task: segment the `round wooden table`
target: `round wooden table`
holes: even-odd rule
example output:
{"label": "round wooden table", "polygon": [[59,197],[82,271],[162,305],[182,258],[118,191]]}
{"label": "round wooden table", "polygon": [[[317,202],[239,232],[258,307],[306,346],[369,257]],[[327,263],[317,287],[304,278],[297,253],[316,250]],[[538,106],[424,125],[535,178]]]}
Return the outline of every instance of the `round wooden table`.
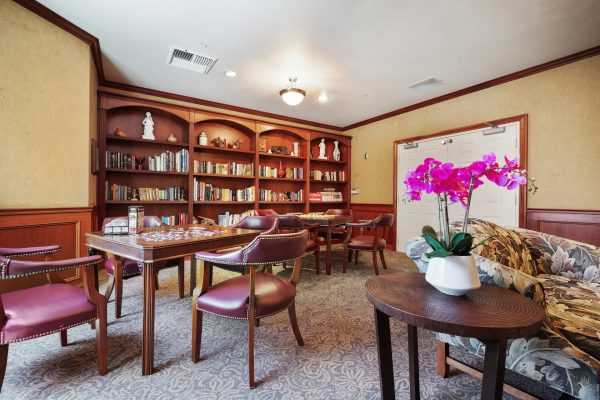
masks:
{"label": "round wooden table", "polygon": [[471,292],[464,296],[451,296],[441,293],[425,281],[425,275],[417,272],[404,272],[381,275],[371,278],[366,283],[367,298],[374,305],[382,399],[394,399],[395,395],[389,321],[390,317],[398,319],[407,323],[408,331],[410,399],[420,399],[419,387],[417,327],[442,333],[477,338],[486,345],[483,376],[482,399],[501,399],[504,377],[507,339],[531,336],[539,331],[544,314],[543,309],[529,299],[515,292],[495,286],[482,284],[481,288]]}

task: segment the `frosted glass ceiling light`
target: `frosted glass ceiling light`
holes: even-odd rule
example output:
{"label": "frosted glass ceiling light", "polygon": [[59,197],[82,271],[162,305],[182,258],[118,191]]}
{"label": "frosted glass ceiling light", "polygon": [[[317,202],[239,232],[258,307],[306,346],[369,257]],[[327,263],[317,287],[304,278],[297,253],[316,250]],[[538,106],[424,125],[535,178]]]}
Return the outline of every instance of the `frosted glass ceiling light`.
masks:
{"label": "frosted glass ceiling light", "polygon": [[289,77],[289,82],[288,88],[282,89],[279,93],[285,103],[291,106],[295,106],[301,103],[306,95],[305,91],[296,87],[297,77]]}

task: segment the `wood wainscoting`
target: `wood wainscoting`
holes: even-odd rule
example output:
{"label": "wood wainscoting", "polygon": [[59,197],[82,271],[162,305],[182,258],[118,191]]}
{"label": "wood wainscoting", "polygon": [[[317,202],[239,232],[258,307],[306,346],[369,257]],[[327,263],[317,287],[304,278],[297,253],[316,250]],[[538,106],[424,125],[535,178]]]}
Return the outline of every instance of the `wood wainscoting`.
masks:
{"label": "wood wainscoting", "polygon": [[[393,204],[372,204],[352,203],[350,206],[354,216],[354,221],[357,222],[360,220],[370,220],[375,218],[382,214],[389,213],[394,215],[394,209]],[[395,250],[396,241],[395,236],[395,227],[387,230],[385,238],[387,244],[386,249]],[[373,234],[365,229],[364,234],[369,235]]]}
{"label": "wood wainscoting", "polygon": [[[75,258],[87,255],[84,233],[92,231],[96,224],[92,219],[94,212],[93,207],[78,207],[76,208],[23,209],[10,209],[0,210],[0,247],[23,247],[49,245],[61,245],[61,250],[53,255],[54,260]],[[29,278],[4,281],[0,283],[0,292],[4,292],[35,285],[44,282],[46,278],[42,275]],[[56,274],[67,282],[78,285],[82,283],[82,278],[79,270],[69,270]],[[43,260],[43,256],[27,258],[31,260]]]}
{"label": "wood wainscoting", "polygon": [[576,210],[554,209],[527,209],[526,216],[526,225],[527,229],[538,231],[598,246],[600,246],[600,210]]}

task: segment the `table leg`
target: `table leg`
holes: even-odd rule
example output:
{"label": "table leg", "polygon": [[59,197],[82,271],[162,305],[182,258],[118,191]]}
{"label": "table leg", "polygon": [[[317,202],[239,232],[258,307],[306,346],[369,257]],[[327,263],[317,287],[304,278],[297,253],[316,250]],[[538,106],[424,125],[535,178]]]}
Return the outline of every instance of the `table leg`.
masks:
{"label": "table leg", "polygon": [[[99,288],[99,275],[98,264],[95,264],[93,267],[94,285],[97,291]],[[92,248],[88,248],[88,256],[92,256],[97,254],[97,252],[96,250]]]}
{"label": "table leg", "polygon": [[407,324],[408,335],[408,339],[409,371],[410,397],[411,400],[416,400],[420,399],[419,375],[418,358],[418,340],[417,327],[413,325]]}
{"label": "table leg", "polygon": [[331,257],[332,235],[332,225],[328,224],[327,227],[326,248],[326,275],[330,275],[331,273]]}
{"label": "table leg", "polygon": [[375,319],[376,327],[377,347],[379,364],[381,396],[382,400],[395,400],[395,392],[392,355],[391,341],[389,320],[389,316],[375,308]]}
{"label": "table leg", "polygon": [[507,341],[505,340],[499,340],[497,341],[483,341],[486,347],[485,352],[483,378],[481,400],[498,400],[502,399],[505,368],[505,364]]}
{"label": "table leg", "polygon": [[155,306],[155,281],[154,277],[155,271],[155,266],[151,261],[144,264],[143,274],[144,288],[143,326],[143,332],[142,367],[142,375],[152,375],[154,355],[154,328]]}

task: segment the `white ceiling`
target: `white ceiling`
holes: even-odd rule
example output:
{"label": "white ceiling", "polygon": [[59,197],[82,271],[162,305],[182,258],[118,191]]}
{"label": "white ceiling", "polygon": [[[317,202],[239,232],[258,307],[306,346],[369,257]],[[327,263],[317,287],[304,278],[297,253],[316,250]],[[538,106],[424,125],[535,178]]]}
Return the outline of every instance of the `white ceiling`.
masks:
{"label": "white ceiling", "polygon": [[[600,45],[600,0],[323,0],[177,0],[165,1],[103,0],[40,0],[43,4],[100,39],[104,70],[107,80],[338,126],[344,126],[504,75]],[[169,50],[174,44],[220,58],[209,74],[204,75],[166,65]],[[284,104],[278,94],[291,75],[298,77],[298,86],[308,92],[304,102],[294,108]],[[431,77],[441,79],[444,84],[433,92],[422,94],[407,88],[412,84]],[[316,100],[322,90],[329,94],[331,100],[323,105]],[[234,80],[223,75],[224,70],[234,70],[239,74]]]}

